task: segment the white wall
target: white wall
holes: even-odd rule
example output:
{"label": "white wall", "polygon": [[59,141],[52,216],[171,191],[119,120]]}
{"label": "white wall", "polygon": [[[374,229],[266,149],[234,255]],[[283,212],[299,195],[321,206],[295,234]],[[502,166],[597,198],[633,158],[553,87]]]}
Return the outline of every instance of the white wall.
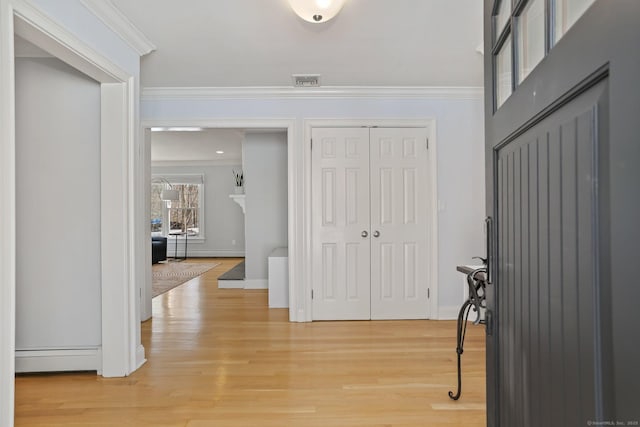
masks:
{"label": "white wall", "polygon": [[268,277],[268,256],[275,248],[287,246],[287,226],[288,222],[287,207],[287,132],[248,132],[243,143],[243,168],[245,179],[246,208],[245,223],[246,255],[245,278],[245,287],[260,287],[260,283],[264,284]]}
{"label": "white wall", "polygon": [[[118,34],[111,30],[105,22],[90,11],[81,0],[30,0],[25,9],[35,8],[35,13],[47,16],[38,22],[50,19],[70,33],[73,45],[84,44],[94,51],[112,65],[133,78],[132,82],[135,97],[132,101],[133,117],[128,118],[132,124],[134,129],[139,130],[139,98],[140,54]],[[150,287],[151,278],[146,273],[146,265],[151,263],[151,248],[146,243],[150,237],[150,230],[146,221],[144,197],[132,197],[128,200],[133,206],[134,213],[128,228],[136,237],[129,256],[132,261],[133,270],[130,277],[138,289],[130,294],[138,300],[140,311],[131,314],[137,317],[148,317],[145,306],[141,304],[140,296]],[[144,194],[147,188],[146,177],[149,171],[145,169],[144,149],[140,149],[141,132],[135,134],[132,148],[126,155],[131,156],[130,161],[135,170],[134,176],[128,178],[135,182],[132,187],[136,194]],[[136,327],[133,339],[138,345],[136,366],[144,362],[144,350],[141,344],[140,328]]]}
{"label": "white wall", "polygon": [[71,349],[81,347],[97,347],[101,345],[100,160],[100,85],[55,58],[16,59],[16,134],[17,182],[16,349]]}
{"label": "white wall", "polygon": [[295,142],[304,144],[304,119],[397,119],[435,119],[437,134],[438,198],[440,205],[438,228],[438,301],[440,317],[454,318],[463,300],[463,288],[461,284],[461,274],[455,271],[456,265],[470,263],[473,255],[484,255],[485,242],[483,233],[484,205],[484,148],[483,103],[481,91],[469,90],[466,96],[463,91],[444,88],[433,96],[413,94],[406,90],[400,96],[371,94],[361,91],[354,95],[295,95],[285,96],[261,95],[249,96],[242,94],[234,98],[228,94],[218,97],[214,94],[201,95],[191,92],[181,96],[173,92],[167,97],[157,92],[141,101],[141,119],[150,123],[176,122],[185,124],[196,122],[201,118],[218,119],[296,119]]}
{"label": "white wall", "polygon": [[[135,97],[132,101],[133,113],[132,123],[135,130],[140,131],[135,134],[132,150],[127,154],[135,170],[134,176],[128,178],[133,180],[136,195],[144,193],[148,187],[147,179],[149,172],[145,167],[144,148],[141,149],[142,133],[139,127],[139,96],[140,56],[124,39],[109,28],[104,21],[91,12],[80,0],[30,0],[28,3],[76,37],[78,41],[88,46],[112,64],[132,77]],[[135,234],[135,241],[130,252],[133,269],[131,278],[138,290],[132,294],[138,299],[139,311],[133,314],[138,318],[149,318],[150,304],[146,305],[139,297],[147,294],[151,286],[151,275],[146,273],[147,265],[151,263],[151,248],[147,243],[150,238],[150,230],[145,213],[146,206],[144,197],[133,197],[128,201],[133,204],[134,213],[128,228]],[[135,336],[134,341],[139,344],[136,366],[144,362],[144,350],[141,344],[141,333],[138,326],[134,332]]]}
{"label": "white wall", "polygon": [[[205,206],[204,229],[204,239],[188,238],[188,257],[207,257],[244,256],[245,250],[244,244],[245,240],[244,216],[240,207],[228,196],[234,192],[234,181],[232,171],[243,168],[240,164],[234,165],[213,164],[197,166],[156,166],[152,165],[152,174],[160,176],[175,174],[195,174],[204,175],[204,186],[205,190],[204,199]],[[168,237],[168,254],[173,257],[175,237]],[[178,256],[181,256],[184,247],[181,240],[178,245]]]}

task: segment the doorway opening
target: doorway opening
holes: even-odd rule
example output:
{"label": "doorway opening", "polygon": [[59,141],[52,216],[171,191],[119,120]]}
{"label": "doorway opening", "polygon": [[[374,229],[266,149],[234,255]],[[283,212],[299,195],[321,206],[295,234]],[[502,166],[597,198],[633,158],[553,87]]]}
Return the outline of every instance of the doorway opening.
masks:
{"label": "doorway opening", "polygon": [[[145,125],[145,150],[151,189],[148,195],[152,235],[164,235],[167,239],[167,256],[170,260],[177,254],[179,259],[198,257],[245,257],[245,261],[217,281],[220,288],[269,289],[268,257],[275,249],[289,247],[290,209],[289,191],[290,123],[279,121],[258,124],[250,123],[232,127],[222,123],[183,123],[179,126],[156,123]],[[185,224],[171,219],[171,209],[160,197],[162,187],[180,189],[180,183],[192,180],[196,177],[201,193],[197,208],[180,206],[182,208],[198,210]],[[146,290],[143,294],[143,321],[152,316],[152,299],[151,267],[149,267]],[[289,297],[289,290],[284,282],[279,293]],[[180,229],[177,237],[171,237],[174,229]]]}

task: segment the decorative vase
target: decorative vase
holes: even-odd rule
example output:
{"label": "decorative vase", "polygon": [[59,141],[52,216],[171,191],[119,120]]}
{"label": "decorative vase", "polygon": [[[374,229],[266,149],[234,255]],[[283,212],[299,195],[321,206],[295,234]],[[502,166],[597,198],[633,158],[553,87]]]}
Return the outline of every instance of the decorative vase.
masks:
{"label": "decorative vase", "polygon": [[235,194],[244,194],[244,187],[242,186],[237,186],[233,187],[235,188]]}

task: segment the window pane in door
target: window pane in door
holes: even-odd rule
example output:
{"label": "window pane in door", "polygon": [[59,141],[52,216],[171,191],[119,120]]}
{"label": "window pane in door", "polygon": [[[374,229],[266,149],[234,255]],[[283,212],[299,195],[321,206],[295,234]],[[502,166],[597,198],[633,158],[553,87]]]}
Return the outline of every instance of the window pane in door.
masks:
{"label": "window pane in door", "polygon": [[512,9],[511,6],[511,0],[498,0],[500,2],[497,13],[495,16],[495,21],[496,39],[500,35],[506,24],[510,18]]}
{"label": "window pane in door", "polygon": [[555,0],[555,42],[557,42],[569,29],[586,11],[590,5],[594,3],[595,0]]}
{"label": "window pane in door", "polygon": [[495,85],[496,89],[496,95],[497,107],[499,108],[512,93],[512,46],[511,35],[505,41],[502,46],[496,57],[496,81]]}
{"label": "window pane in door", "polygon": [[530,0],[523,11],[517,19],[518,39],[518,71],[519,77],[518,82],[522,82],[524,79],[543,58],[545,53],[545,39],[544,0]]}

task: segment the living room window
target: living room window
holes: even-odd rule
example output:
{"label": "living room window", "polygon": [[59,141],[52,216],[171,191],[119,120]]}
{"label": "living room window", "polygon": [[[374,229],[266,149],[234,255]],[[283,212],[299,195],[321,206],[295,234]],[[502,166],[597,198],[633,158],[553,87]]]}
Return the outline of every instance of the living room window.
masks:
{"label": "living room window", "polygon": [[[154,176],[152,180],[151,197],[151,229],[152,235],[160,235],[167,236],[172,233],[188,233],[189,237],[204,237],[203,227],[204,209],[203,197],[204,193],[204,180],[202,175],[164,175],[162,176]],[[163,191],[168,189],[175,190],[178,195],[178,200],[162,200]]]}

